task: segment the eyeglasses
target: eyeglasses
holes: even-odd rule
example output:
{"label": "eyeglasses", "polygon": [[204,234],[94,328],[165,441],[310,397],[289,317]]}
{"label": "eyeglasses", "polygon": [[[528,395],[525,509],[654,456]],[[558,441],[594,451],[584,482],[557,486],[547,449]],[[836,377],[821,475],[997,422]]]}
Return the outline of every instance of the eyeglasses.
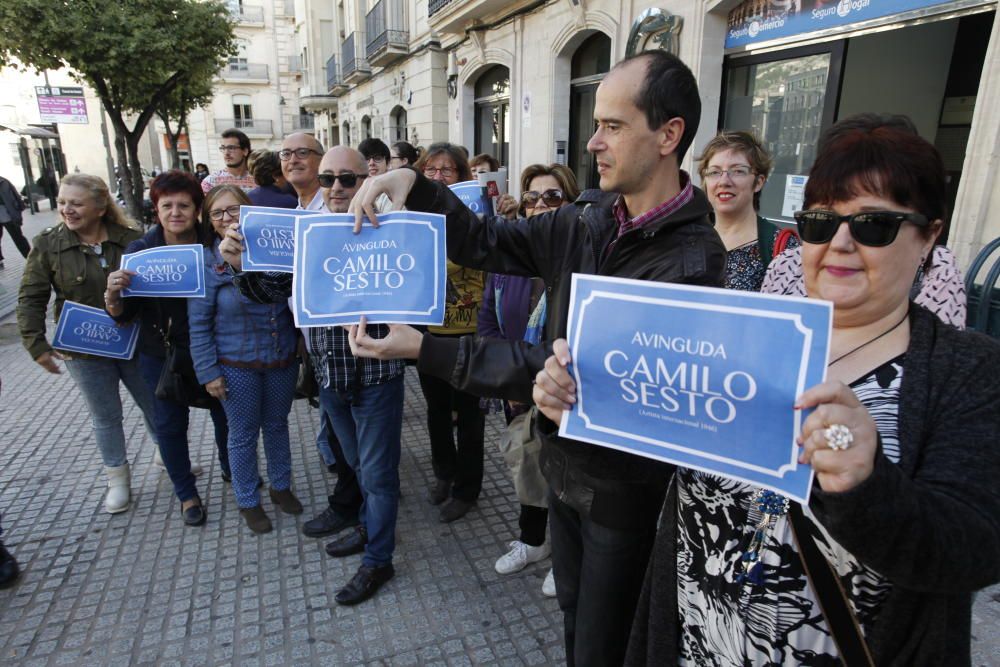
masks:
{"label": "eyeglasses", "polygon": [[446,178],[452,177],[457,173],[456,169],[449,167],[440,168],[430,167],[425,167],[423,172],[426,177],[433,177],[436,173]]}
{"label": "eyeglasses", "polygon": [[403,160],[404,158],[400,156],[392,155],[390,157],[390,161],[393,160]]}
{"label": "eyeglasses", "polygon": [[281,161],[289,161],[293,155],[301,159],[306,159],[312,154],[322,156],[322,153],[314,149],[303,147],[293,149],[283,149],[278,152],[278,155]]}
{"label": "eyeglasses", "polygon": [[522,193],[521,202],[525,209],[532,209],[537,206],[539,199],[547,206],[551,208],[555,208],[561,205],[565,201],[565,197],[562,191],[557,189],[549,189],[540,193],[533,191],[529,191]]}
{"label": "eyeglasses", "polygon": [[318,178],[321,187],[326,188],[332,187],[335,181],[339,180],[343,187],[348,188],[354,188],[358,180],[366,178],[368,174],[361,174],[347,173],[341,174],[319,173]]}
{"label": "eyeglasses", "polygon": [[748,166],[736,166],[725,170],[716,168],[712,168],[706,171],[703,176],[704,180],[714,182],[719,180],[724,174],[728,175],[731,180],[742,180],[750,176],[753,172],[752,168]]}
{"label": "eyeglasses", "polygon": [[379,155],[373,155],[373,156],[366,158],[366,162],[370,162],[383,163],[387,161],[383,156]]}
{"label": "eyeglasses", "polygon": [[240,205],[234,205],[221,209],[216,209],[210,210],[209,214],[211,219],[216,221],[221,220],[227,215],[232,218],[238,218],[240,211]]}
{"label": "eyeglasses", "polygon": [[813,244],[825,244],[833,239],[842,223],[847,222],[852,238],[859,244],[871,247],[883,247],[891,244],[896,238],[902,222],[909,222],[919,226],[929,226],[929,221],[926,216],[917,213],[886,211],[868,211],[842,216],[832,211],[822,210],[807,210],[794,213],[800,238],[803,242]]}
{"label": "eyeglasses", "polygon": [[219,148],[220,152],[226,153],[227,152],[233,152],[242,150],[241,146],[237,145],[220,145]]}

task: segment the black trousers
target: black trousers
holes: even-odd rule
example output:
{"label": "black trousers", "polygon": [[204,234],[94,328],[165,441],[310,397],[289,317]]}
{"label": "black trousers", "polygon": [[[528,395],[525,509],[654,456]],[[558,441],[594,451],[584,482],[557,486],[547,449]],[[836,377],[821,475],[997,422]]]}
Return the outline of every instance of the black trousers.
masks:
{"label": "black trousers", "polygon": [[535,547],[541,546],[545,542],[547,523],[548,525],[548,508],[531,506],[520,504],[519,524],[520,534],[519,540],[525,544]]}
{"label": "black trousers", "polygon": [[[5,228],[21,255],[26,258],[30,250],[30,244],[24,236],[21,230],[21,224],[14,222],[10,222],[0,224],[0,238],[2,238],[3,231]],[[2,249],[0,249],[0,260],[3,259]]]}
{"label": "black trousers", "polygon": [[341,516],[356,518],[361,507],[363,499],[359,483],[354,470],[349,466],[333,427],[326,412],[320,409],[321,419],[327,422],[326,432],[329,445],[336,460],[335,465],[337,476],[337,480],[332,493],[328,497],[329,506]]}
{"label": "black trousers", "polygon": [[591,519],[560,500],[550,490],[548,499],[553,569],[559,605],[564,615],[564,628],[567,664],[587,667],[623,664],[634,615],[655,536],[655,516],[648,530],[616,530],[594,523]]}
{"label": "black trousers", "polygon": [[[435,377],[419,373],[420,383],[427,405],[427,421],[432,453],[432,464],[435,476],[439,479],[452,482],[452,497],[471,503],[478,498],[482,485],[483,471],[485,418],[479,406],[479,397],[455,389],[448,383]],[[457,448],[453,432],[452,409],[458,412],[457,435]]]}

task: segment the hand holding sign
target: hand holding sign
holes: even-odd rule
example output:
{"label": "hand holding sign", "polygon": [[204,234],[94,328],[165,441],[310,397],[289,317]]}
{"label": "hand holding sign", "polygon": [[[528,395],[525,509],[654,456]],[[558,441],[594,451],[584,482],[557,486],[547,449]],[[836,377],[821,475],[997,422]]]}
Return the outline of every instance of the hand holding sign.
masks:
{"label": "hand holding sign", "polygon": [[238,225],[230,225],[226,230],[225,235],[220,244],[220,253],[225,261],[237,271],[242,271],[242,256],[244,249],[243,244],[244,238],[238,229]]}
{"label": "hand holding sign", "polygon": [[564,339],[556,339],[553,344],[553,355],[546,360],[544,368],[536,374],[532,395],[535,403],[541,412],[553,422],[558,423],[562,422],[563,412],[571,409],[576,400],[576,385],[568,370],[571,359],[568,342]]}
{"label": "hand holding sign", "polygon": [[123,297],[136,296],[171,297],[184,298],[205,296],[204,247],[197,244],[163,246],[123,255],[120,269],[134,272],[135,276],[130,280],[130,286],[122,291]]}
{"label": "hand holding sign", "polygon": [[369,335],[367,329],[367,319],[362,316],[358,325],[353,325],[346,327],[348,331],[348,340],[352,354],[357,357],[383,360],[398,359],[416,359],[419,355],[423,334],[409,325],[403,324],[388,324],[389,332],[385,338],[374,338]]}
{"label": "hand holding sign", "polygon": [[387,195],[393,205],[393,210],[398,211],[404,207],[406,200],[416,181],[417,175],[416,171],[406,168],[392,170],[379,176],[366,178],[364,183],[351,202],[348,214],[354,214],[353,234],[360,234],[364,219],[368,219],[373,227],[379,227],[376,206],[377,200],[383,194]]}

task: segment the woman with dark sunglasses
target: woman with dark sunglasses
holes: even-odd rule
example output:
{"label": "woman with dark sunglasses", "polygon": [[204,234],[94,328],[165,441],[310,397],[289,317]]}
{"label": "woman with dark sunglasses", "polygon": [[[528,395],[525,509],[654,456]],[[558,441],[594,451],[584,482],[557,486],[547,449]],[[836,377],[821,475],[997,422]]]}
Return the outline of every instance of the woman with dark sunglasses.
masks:
{"label": "woman with dark sunglasses", "polygon": [[[817,476],[808,506],[800,506],[772,492],[710,474],[678,467],[666,500],[632,632],[626,664],[819,664],[968,665],[970,661],[970,618],[974,591],[1000,581],[1000,452],[994,444],[1000,428],[1000,343],[983,335],[956,330],[910,300],[911,284],[943,227],[947,189],[943,161],[934,146],[914,133],[883,125],[846,126],[822,141],[805,190],[804,214],[799,217],[805,287],[808,296],[833,302],[833,326],[827,380],[798,397],[796,408],[816,408],[802,423],[800,463],[810,463]],[[549,418],[559,418],[566,397],[539,373],[534,399]],[[560,375],[552,358],[545,369]]]}

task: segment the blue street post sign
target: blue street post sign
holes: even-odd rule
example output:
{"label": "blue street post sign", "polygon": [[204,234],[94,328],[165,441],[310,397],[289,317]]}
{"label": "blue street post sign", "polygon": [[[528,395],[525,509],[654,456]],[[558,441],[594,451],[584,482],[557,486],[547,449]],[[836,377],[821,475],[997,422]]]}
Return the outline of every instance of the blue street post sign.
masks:
{"label": "blue street post sign", "polygon": [[294,226],[296,217],[303,215],[321,214],[321,211],[307,211],[273,207],[251,206],[240,206],[239,230],[244,237],[243,250],[241,256],[243,271],[263,271],[291,273],[293,269],[294,251]]}
{"label": "blue street post sign", "polygon": [[476,180],[455,183],[449,187],[469,209],[481,217],[488,214],[492,214],[492,205],[485,193],[485,188]]}
{"label": "blue street post sign", "polygon": [[103,310],[70,301],[66,301],[60,314],[52,344],[55,349],[119,359],[131,359],[134,353],[140,329],[137,324],[122,325],[117,323]]}
{"label": "blue street post sign", "polygon": [[561,435],[724,476],[770,489],[806,503],[814,474],[809,466],[797,463],[800,450],[796,442],[805,414],[792,408],[801,392],[825,380],[832,316],[832,304],[818,300],[576,274],[573,278],[568,332],[578,403],[563,415]]}
{"label": "blue street post sign", "polygon": [[379,215],[379,228],[364,226],[360,234],[353,234],[354,216],[350,214],[332,214],[298,217],[295,229],[295,254],[293,276],[293,311],[297,327],[330,326],[356,323],[363,314],[372,323],[442,324],[446,289],[446,272],[445,219],[443,215],[405,211]]}
{"label": "blue street post sign", "polygon": [[131,278],[130,287],[122,290],[122,297],[139,296],[170,297],[186,298],[191,297],[205,297],[204,247],[197,244],[184,244],[153,248],[135,253],[123,255],[121,268],[139,274]]}

